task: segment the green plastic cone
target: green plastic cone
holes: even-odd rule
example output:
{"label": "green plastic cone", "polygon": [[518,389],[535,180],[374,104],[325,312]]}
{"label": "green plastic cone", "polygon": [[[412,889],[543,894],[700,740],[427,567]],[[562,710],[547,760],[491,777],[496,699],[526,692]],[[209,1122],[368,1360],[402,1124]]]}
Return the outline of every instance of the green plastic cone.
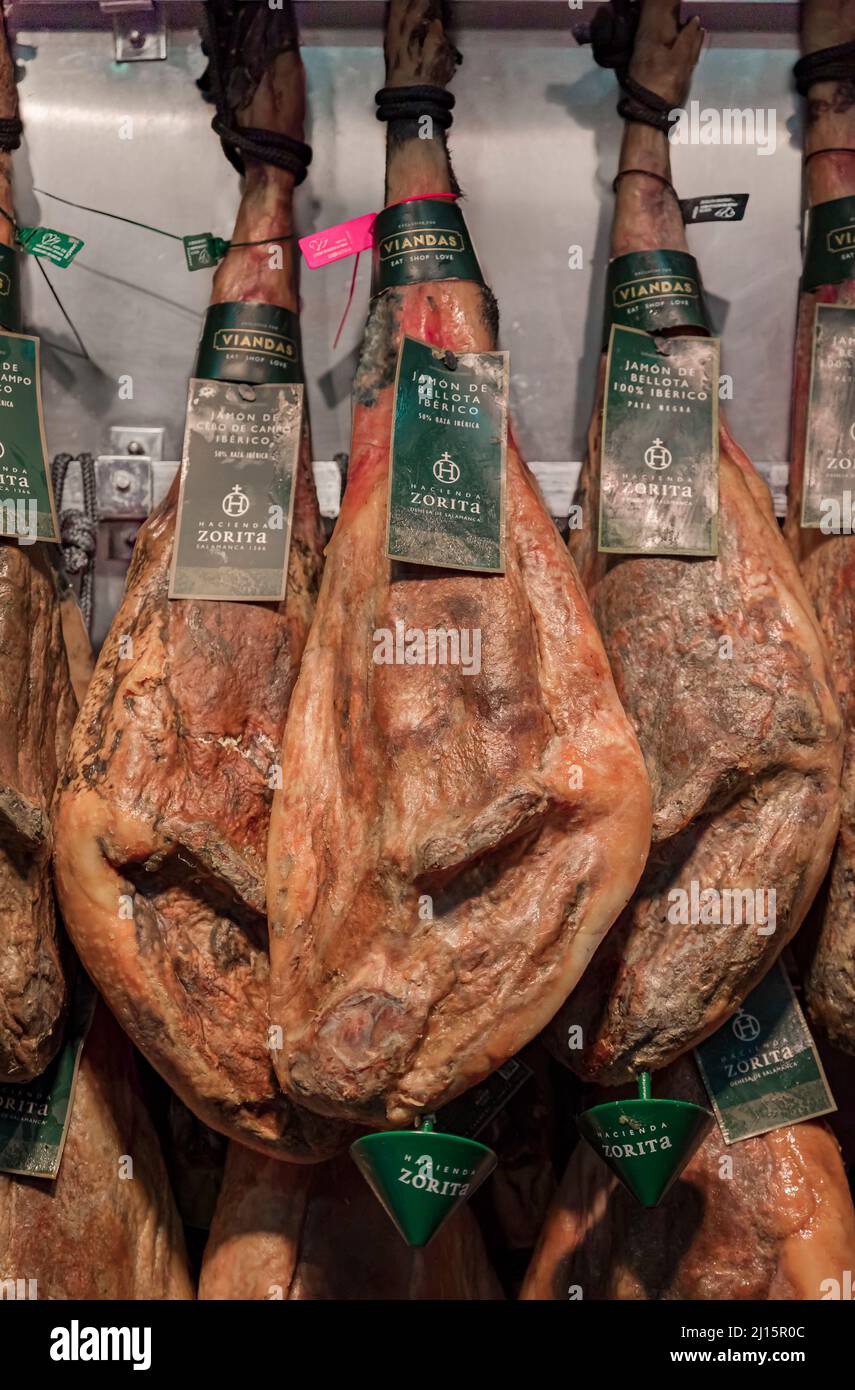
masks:
{"label": "green plastic cone", "polygon": [[630,1193],[645,1207],[655,1207],[663,1198],[705,1138],[713,1122],[713,1114],[701,1107],[685,1101],[650,1098],[650,1076],[643,1072],[639,1081],[639,1098],[601,1104],[582,1113],[576,1120],[581,1134]]}
{"label": "green plastic cone", "polygon": [[426,1246],[452,1213],[465,1202],[495,1168],[497,1160],[492,1150],[476,1141],[453,1135],[434,1132],[426,1125],[423,1129],[374,1133],[363,1137],[351,1144],[350,1154],[405,1241],[416,1248]]}

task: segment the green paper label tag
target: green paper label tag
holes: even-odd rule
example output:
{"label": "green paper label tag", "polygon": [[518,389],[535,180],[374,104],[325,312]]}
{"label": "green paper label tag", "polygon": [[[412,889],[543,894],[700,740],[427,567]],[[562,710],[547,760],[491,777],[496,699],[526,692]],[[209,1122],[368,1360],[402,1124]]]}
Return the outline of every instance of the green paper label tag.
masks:
{"label": "green paper label tag", "polygon": [[652,251],[629,253],[612,260],[608,266],[606,308],[603,339],[607,342],[610,325],[615,324],[655,333],[674,328],[699,327],[710,331],[703,295],[699,269],[694,258],[685,252],[664,249]]}
{"label": "green paper label tag", "polygon": [[695,1055],[725,1142],[729,1144],[837,1110],[812,1038],[787,975],[778,962],[747,998],[735,1016],[695,1049]]}
{"label": "green paper label tag", "polygon": [[63,1044],[56,1056],[41,1076],[28,1083],[0,1082],[0,1171],[28,1176],[55,1179],[58,1173],[71,1116],[74,1092],[82,1049],[92,1020],[97,996],[89,980],[81,971],[76,980]]}
{"label": "green paper label tag", "polygon": [[190,382],[183,451],[177,522],[169,592],[170,598],[229,600],[280,601],[285,597],[294,497],[294,482],[302,435],[303,385],[297,384],[242,385],[193,378]]}
{"label": "green paper label tag", "polygon": [[48,259],[61,268],[67,267],[83,247],[85,243],[80,239],[47,227],[19,227],[18,232],[18,242],[26,253],[38,257]]}
{"label": "green paper label tag", "polygon": [[483,276],[460,208],[449,199],[419,199],[387,207],[378,214],[374,223],[374,244],[372,264],[372,297],[388,288],[419,282],[443,280],[468,280],[484,285]]}
{"label": "green paper label tag", "polygon": [[853,499],[855,495],[855,307],[816,304],[814,310],[812,362],[807,424],[801,524],[807,528],[821,528],[825,534],[851,534],[853,527]]}
{"label": "green paper label tag", "polygon": [[39,338],[0,332],[0,534],[17,537],[24,545],[40,539],[58,540],[58,527],[47,461],[40,384]]}
{"label": "green paper label tag", "polygon": [[855,272],[855,197],[850,196],[815,205],[809,212],[802,287],[803,291],[811,291],[820,286],[840,283],[852,277]]}
{"label": "green paper label tag", "polygon": [[504,572],[506,439],[507,435],[508,354],[500,351],[457,355],[404,336],[398,359],[390,466],[386,554],[390,558],[431,566],[487,572]]}
{"label": "green paper label tag", "polygon": [[18,260],[14,249],[4,244],[0,244],[0,327],[14,333],[20,331],[21,323],[20,286],[18,271]]}
{"label": "green paper label tag", "polygon": [[719,455],[718,410],[719,344],[717,339],[692,337],[653,340],[646,332],[613,325],[608,349],[601,446],[599,549],[604,552],[712,557],[717,554],[718,474]]}
{"label": "green paper label tag", "polygon": [[533,1075],[531,1068],[519,1058],[512,1058],[495,1072],[488,1076],[484,1082],[451,1101],[436,1113],[436,1129],[441,1132],[447,1132],[471,1139],[477,1138],[516,1093]]}
{"label": "green paper label tag", "polygon": [[299,383],[303,381],[298,315],[280,306],[237,301],[210,305],[207,312],[197,357],[195,375],[201,379],[255,383]]}
{"label": "green paper label tag", "polygon": [[210,268],[218,264],[230,247],[230,242],[209,233],[203,233],[182,237],[187,269],[191,272]]}

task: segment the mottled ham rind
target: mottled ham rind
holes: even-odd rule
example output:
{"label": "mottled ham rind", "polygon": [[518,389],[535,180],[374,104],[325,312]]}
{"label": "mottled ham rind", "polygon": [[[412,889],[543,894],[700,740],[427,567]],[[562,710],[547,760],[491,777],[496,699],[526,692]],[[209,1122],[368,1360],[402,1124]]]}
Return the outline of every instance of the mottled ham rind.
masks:
{"label": "mottled ham rind", "polygon": [[[792,443],[786,532],[827,641],[845,730],[840,831],[833,857],[826,896],[821,904],[821,923],[815,955],[807,978],[806,995],[811,1019],[823,1027],[836,1046],[855,1054],[855,536],[825,536],[817,529],[802,529],[800,525],[811,370],[814,307],[817,303],[855,306],[855,284],[852,280],[802,293],[799,300],[792,403]],[[805,169],[809,206],[855,195],[855,155],[841,152],[855,149],[855,83],[847,80],[812,84],[806,105],[805,155],[824,149],[836,152],[810,159]],[[849,0],[807,0],[802,6],[802,52],[806,54],[855,39],[855,9]]]}
{"label": "mottled ham rind", "polygon": [[67,991],[50,873],[52,800],[77,708],[68,672],[55,576],[43,545],[20,547],[15,541],[0,542],[0,840],[0,1079],[23,1082],[38,1076],[52,1059],[61,1038]]}
{"label": "mottled ham rind", "polygon": [[[573,1154],[528,1269],[521,1296],[525,1300],[818,1300],[846,1296],[847,1276],[855,1259],[855,1214],[837,1142],[822,1121],[809,1121],[727,1146],[716,1125],[658,1208],[643,1209],[622,1187],[591,1148],[582,1140]],[[693,1062],[684,1058],[657,1078],[657,1090],[666,1096],[708,1105]],[[613,1100],[615,1092],[603,1092],[599,1100]]]}
{"label": "mottled ham rind", "polygon": [[58,1177],[54,1182],[0,1173],[0,1281],[36,1280],[36,1296],[42,1300],[178,1300],[194,1298],[181,1228],[156,1135],[145,1107],[131,1045],[100,1002],[82,1053],[74,1095],[72,1113]]}
{"label": "mottled ham rind", "polygon": [[[348,1139],[340,1128],[301,1110],[279,1092],[268,1052],[268,974],[264,876],[268,820],[284,719],[312,612],[322,561],[323,538],[312,477],[309,435],[306,427],[299,460],[286,598],[282,604],[170,600],[167,595],[176,521],[178,480],[139,533],[123,600],[104,644],[72,741],[59,808],[55,868],[63,914],[83,962],[125,1030],[188,1106],[211,1127],[267,1152],[302,1162],[330,1156]],[[305,82],[291,11],[258,6],[243,37],[254,66],[263,47],[268,64],[238,121],[302,138]],[[214,279],[213,302],[256,301],[297,309],[294,243],[281,241],[283,267],[277,270],[268,243],[231,251]],[[250,161],[234,236],[236,242],[261,241],[291,231],[292,174]]]}
{"label": "mottled ham rind", "polygon": [[310,1167],[276,1163],[232,1143],[200,1275],[199,1296],[202,1300],[383,1301],[457,1300],[478,1301],[502,1299],[503,1294],[487,1258],[476,1220],[465,1206],[453,1216],[424,1251],[408,1248],[349,1157]]}
{"label": "mottled ham rind", "polygon": [[[560,1059],[586,1078],[614,1085],[667,1064],[718,1028],[758,982],[800,925],[824,877],[838,831],[842,732],[826,647],[805,587],[776,523],[768,491],[722,420],[720,427],[719,556],[709,560],[607,556],[597,551],[598,473],[604,370],[603,366],[581,485],[583,528],[571,532],[571,547],[607,648],[617,688],[641,744],[653,790],[653,845],[639,889],[549,1030],[550,1045]],[[645,0],[633,64],[634,77],[679,107],[685,98],[701,43],[696,20],[677,30],[677,11],[670,0]],[[661,248],[686,249],[682,219],[674,195],[658,180],[631,173],[620,180],[611,253]],[[667,138],[659,131],[631,123],[626,126],[620,167],[670,175]],[[680,891],[688,903],[693,886],[751,894],[751,910],[721,912],[721,921],[680,922]],[[766,910],[774,890],[774,919]]]}
{"label": "mottled ham rind", "polygon": [[[62,637],[57,585],[46,547],[0,538],[0,1080],[27,1081],[42,1073],[59,1045],[67,994],[50,874],[52,798],[77,709]],[[15,236],[10,153],[0,154],[0,244],[13,245]],[[0,20],[0,117],[11,118],[18,114],[14,72],[3,25]]]}
{"label": "mottled ham rind", "polygon": [[[459,352],[494,349],[497,331],[494,298],[480,284],[446,281],[389,289],[372,304],[355,385],[353,438],[347,490],[327,561],[319,602],[287,720],[282,762],[295,772],[275,798],[269,845],[271,1019],[283,1027],[283,1048],[274,1058],[281,1084],[294,1098],[321,1112],[373,1123],[404,1124],[480,1081],[535,1035],[559,1007],[636,885],[649,844],[649,790],[639,750],[617,698],[608,664],[574,567],[510,434],[507,453],[507,569],[488,577],[391,563],[385,557],[386,504],[395,365],[402,334]],[[387,83],[448,83],[454,63],[435,0],[394,0],[387,37]],[[480,629],[481,673],[464,675],[459,666],[375,666],[373,634],[400,621],[408,628]],[[454,187],[443,137],[418,139],[418,123],[393,121],[388,136],[387,203]]]}

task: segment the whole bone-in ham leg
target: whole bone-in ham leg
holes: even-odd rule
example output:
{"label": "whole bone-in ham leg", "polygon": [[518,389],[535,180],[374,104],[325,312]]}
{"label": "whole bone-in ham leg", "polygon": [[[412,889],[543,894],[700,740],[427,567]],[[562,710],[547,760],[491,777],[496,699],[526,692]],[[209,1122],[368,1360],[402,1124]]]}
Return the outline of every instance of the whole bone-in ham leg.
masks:
{"label": "whole bone-in ham leg", "polygon": [[[388,289],[371,306],[354,392],[354,424],[348,483],[286,728],[282,763],[294,772],[275,798],[269,848],[271,1019],[283,1027],[284,1049],[273,1058],[284,1089],[319,1112],[382,1123],[402,1124],[458,1094],[501,1064],[544,1026],[571,989],[637,882],[649,841],[649,793],[640,754],[614,690],[609,668],[575,570],[512,437],[507,442],[507,573],[488,577],[390,562],[385,556],[386,503],[395,366],[402,334],[461,353],[495,348],[497,325],[493,296],[474,282],[443,281]],[[392,0],[386,41],[387,85],[448,84],[455,62],[437,0]],[[443,130],[424,140],[416,119],[389,122],[386,203],[455,190]],[[475,628],[481,631],[481,672],[464,675],[459,666],[374,665],[372,635],[401,621],[407,629]],[[425,894],[433,902],[430,921],[419,909]]]}
{"label": "whole bone-in ham leg", "polygon": [[131,1046],[100,1001],[81,1057],[69,1127],[58,1176],[55,1181],[0,1174],[0,1282],[35,1282],[34,1291],[22,1295],[52,1300],[127,1299],[181,1300],[193,1298],[181,1225],[172,1196],[157,1137],[145,1107]]}
{"label": "whole bone-in ham leg", "polygon": [[[311,473],[309,436],[306,429],[299,463],[286,597],[282,604],[169,600],[167,594],[176,519],[178,481],[139,533],[124,597],[105,643],[73,737],[59,813],[55,864],[63,912],[79,954],[124,1029],[191,1109],[212,1127],[275,1155],[300,1160],[324,1157],[340,1147],[341,1129],[297,1108],[280,1093],[268,1056],[268,980],[264,869],[273,766],[277,763],[284,718],[312,611],[321,565],[322,535]],[[233,241],[263,243],[229,252],[215,276],[212,302],[251,301],[297,309],[294,242],[281,240],[282,269],[265,238],[284,238],[292,229],[293,174],[249,160]],[[304,77],[291,10],[231,5],[237,13],[234,48],[246,102],[237,113],[238,123],[303,137]],[[132,902],[132,919],[120,907]]]}
{"label": "whole bone-in ham leg", "polygon": [[[841,827],[833,858],[818,945],[807,982],[807,998],[811,1014],[839,1047],[855,1053],[855,538],[851,535],[826,536],[818,529],[803,529],[800,524],[811,365],[814,304],[855,305],[855,278],[800,294],[793,393],[792,446],[787,533],[828,643],[845,729]],[[855,195],[855,81],[838,81],[812,84],[806,105],[805,155],[832,149],[807,161],[806,186],[810,206]],[[855,3],[851,0],[808,0],[803,4],[802,51],[807,54],[855,39]]]}
{"label": "whole bone-in ham leg", "polygon": [[[716,560],[613,556],[597,551],[598,469],[604,371],[602,367],[582,486],[584,527],[571,533],[571,545],[607,648],[617,688],[641,743],[653,789],[653,845],[640,888],[550,1029],[550,1044],[563,1060],[589,1078],[617,1085],[641,1070],[662,1067],[716,1029],[755,985],[802,922],[826,871],[838,827],[841,727],[824,643],[808,596],[775,521],[767,489],[723,422],[720,427],[719,549]],[[670,178],[668,137],[650,126],[628,122],[620,156],[621,170],[648,170],[661,179],[630,172],[619,181],[611,254],[662,248],[687,250],[676,196],[660,181]],[[673,0],[644,0],[630,75],[677,107],[685,100],[702,35],[696,19],[680,30]],[[675,889],[689,896],[706,890],[747,890],[767,906],[769,889],[776,894],[774,922],[725,912],[686,926],[668,918]],[[583,1048],[567,1047],[572,1025],[582,1026]]]}
{"label": "whole bone-in ham leg", "polygon": [[[52,798],[76,711],[63,640],[57,585],[46,547],[0,537],[0,1080],[27,1081],[42,1073],[54,1054],[62,1034],[61,1023],[66,1001],[66,986],[59,945],[50,872]],[[3,25],[0,19],[0,117],[15,118],[18,109],[14,70]],[[15,245],[10,154],[0,151],[0,244]]]}
{"label": "whole bone-in ham leg", "polygon": [[348,1157],[309,1167],[274,1162],[231,1143],[223,1181],[200,1274],[199,1297],[203,1300],[261,1299],[295,1301],[373,1301],[498,1300],[504,1295],[489,1262],[475,1217],[466,1207],[455,1213],[426,1250],[408,1248]]}
{"label": "whole bone-in ham leg", "polygon": [[[526,1300],[761,1300],[814,1300],[846,1297],[855,1258],[855,1213],[836,1139],[822,1121],[812,1120],[726,1146],[716,1125],[658,1208],[644,1209],[628,1194],[588,1145],[581,1141],[573,1154],[529,1267],[520,1297]],[[693,1062],[685,1057],[656,1080],[664,1095],[704,1105],[708,1102]],[[600,1100],[613,1100],[614,1093],[602,1093]]]}

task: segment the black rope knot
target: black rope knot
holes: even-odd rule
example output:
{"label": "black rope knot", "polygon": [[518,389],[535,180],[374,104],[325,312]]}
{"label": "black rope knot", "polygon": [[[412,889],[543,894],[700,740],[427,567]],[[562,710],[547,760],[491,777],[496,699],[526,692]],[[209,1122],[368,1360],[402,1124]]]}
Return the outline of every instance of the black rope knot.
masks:
{"label": "black rope knot", "polygon": [[78,456],[80,466],[84,508],[82,512],[75,509],[60,510],[68,469],[76,456],[62,452],[53,459],[51,470],[54,495],[57,509],[60,513],[60,546],[64,569],[68,575],[81,575],[80,605],[87,630],[91,630],[94,602],[94,559],[97,547],[98,520],[97,515],[97,490],[94,460],[91,454],[83,453]]}
{"label": "black rope knot", "polygon": [[594,59],[600,66],[614,70],[623,92],[617,107],[618,113],[625,119],[643,123],[667,133],[679,117],[669,115],[673,105],[657,93],[639,83],[628,74],[640,16],[640,0],[610,0],[609,4],[598,9],[588,29],[580,26],[575,32],[579,43],[591,42]]}
{"label": "black rope knot", "polygon": [[0,151],[7,152],[12,152],[20,147],[23,128],[21,120],[16,116],[10,117],[0,117]]}
{"label": "black rope knot", "polygon": [[796,87],[801,96],[807,96],[809,87],[816,82],[827,81],[845,80],[855,81],[855,40],[830,47],[804,56],[795,64],[793,69]]}
{"label": "black rope knot", "polygon": [[444,130],[450,128],[453,120],[452,109],[455,104],[455,96],[440,86],[425,84],[382,88],[375,95],[377,120],[388,121],[399,119],[418,119],[427,115]]}
{"label": "black rope knot", "polygon": [[69,574],[75,575],[84,571],[96,553],[97,541],[97,522],[91,520],[82,513],[75,510],[65,510],[60,516],[60,534],[66,568]]}
{"label": "black rope knot", "polygon": [[307,171],[312,158],[312,149],[308,144],[293,139],[281,133],[254,127],[241,127],[233,125],[219,113],[212,119],[212,128],[220,136],[225,154],[240,174],[245,173],[244,156],[292,172],[297,186],[307,177]]}

